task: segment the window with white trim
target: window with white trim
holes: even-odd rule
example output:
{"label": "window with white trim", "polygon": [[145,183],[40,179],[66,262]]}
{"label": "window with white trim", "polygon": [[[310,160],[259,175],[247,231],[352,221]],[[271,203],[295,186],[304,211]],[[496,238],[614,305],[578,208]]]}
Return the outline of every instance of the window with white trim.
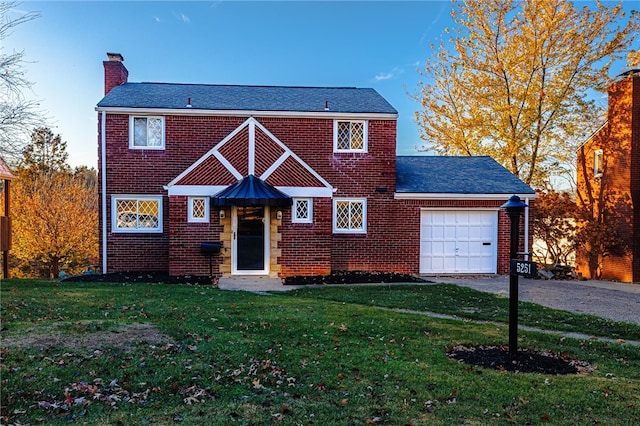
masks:
{"label": "window with white trim", "polygon": [[209,223],[209,197],[189,197],[188,202],[188,222],[197,223]]}
{"label": "window with white trim", "polygon": [[294,198],[292,208],[292,223],[313,223],[312,208],[312,198]]}
{"label": "window with white trim", "polygon": [[129,147],[133,149],[165,149],[165,126],[164,117],[142,117],[130,116]]}
{"label": "window with white trim", "polygon": [[162,232],[162,196],[114,196],[112,199],[112,232],[141,232],[158,233]]}
{"label": "window with white trim", "polygon": [[334,120],[334,152],[367,152],[367,140],[368,138],[367,121]]}
{"label": "window with white trim", "polygon": [[333,204],[333,233],[366,233],[366,199],[334,199]]}
{"label": "window with white trim", "polygon": [[601,177],[603,174],[603,149],[599,149],[594,151],[594,177]]}

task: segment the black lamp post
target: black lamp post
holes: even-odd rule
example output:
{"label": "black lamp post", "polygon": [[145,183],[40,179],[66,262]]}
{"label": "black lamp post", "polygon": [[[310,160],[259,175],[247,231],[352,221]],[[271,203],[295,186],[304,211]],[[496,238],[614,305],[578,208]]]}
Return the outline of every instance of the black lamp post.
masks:
{"label": "black lamp post", "polygon": [[[518,316],[518,274],[512,268],[510,272],[509,303],[509,351],[512,356],[517,356]],[[509,198],[508,202],[502,205],[510,219],[511,224],[510,231],[510,259],[517,259],[519,244],[519,224],[521,216],[527,206],[516,194]]]}

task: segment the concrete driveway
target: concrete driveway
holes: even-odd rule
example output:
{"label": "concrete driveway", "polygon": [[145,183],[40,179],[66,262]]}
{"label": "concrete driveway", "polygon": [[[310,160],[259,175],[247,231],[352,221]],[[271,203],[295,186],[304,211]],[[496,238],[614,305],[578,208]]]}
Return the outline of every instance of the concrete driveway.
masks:
{"label": "concrete driveway", "polygon": [[[640,285],[605,281],[549,280],[539,280],[519,278],[519,300],[536,303],[547,307],[579,313],[591,314],[617,321],[624,321],[640,325]],[[423,277],[431,281],[449,283],[473,288],[477,290],[509,296],[509,276],[492,276],[488,277]]]}

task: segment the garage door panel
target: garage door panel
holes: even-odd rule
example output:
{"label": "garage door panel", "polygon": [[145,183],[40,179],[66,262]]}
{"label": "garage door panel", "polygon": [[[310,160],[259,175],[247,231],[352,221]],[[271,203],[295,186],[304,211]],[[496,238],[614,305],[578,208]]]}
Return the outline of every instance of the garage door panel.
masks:
{"label": "garage door panel", "polygon": [[447,240],[455,239],[456,237],[456,228],[455,224],[446,224],[444,227],[443,237]]}
{"label": "garage door panel", "polygon": [[481,210],[423,210],[421,214],[420,255],[420,273],[495,273],[497,260],[497,211]]}

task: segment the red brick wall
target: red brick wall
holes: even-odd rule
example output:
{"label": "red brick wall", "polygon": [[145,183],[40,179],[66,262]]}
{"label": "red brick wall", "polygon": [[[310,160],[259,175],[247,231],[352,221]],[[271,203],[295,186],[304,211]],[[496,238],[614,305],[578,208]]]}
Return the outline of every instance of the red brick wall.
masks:
{"label": "red brick wall", "polygon": [[640,74],[636,74],[632,80],[632,93],[631,124],[631,172],[630,189],[633,209],[631,234],[632,240],[631,246],[632,266],[632,282],[640,282]]}
{"label": "red brick wall", "polygon": [[332,206],[330,198],[315,198],[313,202],[313,217],[314,223],[291,223],[291,209],[284,209],[282,223],[279,229],[282,237],[278,247],[282,250],[278,262],[281,267],[280,275],[284,277],[302,275],[328,275],[331,271],[332,226],[331,217]]}
{"label": "red brick wall", "polygon": [[210,223],[188,223],[188,196],[171,196],[169,200],[169,275],[174,276],[183,276],[187,275],[206,276],[219,277],[222,258],[219,254],[215,254],[210,257],[201,253],[201,242],[220,242],[220,235],[222,231],[217,214],[213,215],[210,208]]}
{"label": "red brick wall", "polygon": [[[589,267],[588,255],[595,252],[591,247],[580,247],[576,254],[576,270],[588,278],[597,278],[598,271],[601,278],[626,282],[640,282],[640,208],[633,208],[640,205],[640,75],[625,77],[609,87],[608,123],[602,128],[579,149],[577,157],[577,204],[591,211],[591,216],[615,227],[620,245],[627,250],[612,252],[600,260],[600,270],[596,271]],[[604,171],[602,177],[594,178],[593,169],[594,150],[603,149]]]}

